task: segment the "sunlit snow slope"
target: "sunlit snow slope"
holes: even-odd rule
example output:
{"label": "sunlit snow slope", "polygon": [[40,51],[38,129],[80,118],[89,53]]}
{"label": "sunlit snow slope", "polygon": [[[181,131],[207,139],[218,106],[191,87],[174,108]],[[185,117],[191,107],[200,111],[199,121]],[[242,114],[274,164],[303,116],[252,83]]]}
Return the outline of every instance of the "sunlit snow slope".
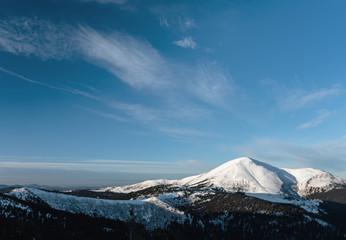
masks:
{"label": "sunlit snow slope", "polygon": [[116,187],[108,187],[95,190],[101,192],[105,191],[122,193],[126,193],[133,192],[160,185],[167,185],[175,183],[177,181],[171,180],[163,179],[160,179],[156,180],[148,180],[140,183],[129,185],[122,186]]}
{"label": "sunlit snow slope", "polygon": [[151,201],[131,200],[110,200],[75,196],[59,193],[43,191],[43,190],[32,188],[16,188],[6,195],[12,196],[24,201],[33,202],[37,200],[44,202],[54,209],[70,212],[76,214],[83,214],[95,217],[102,217],[124,221],[128,221],[132,219],[131,210],[136,217],[136,222],[144,224],[149,228],[161,228],[173,220],[179,222],[185,220],[185,216],[181,213],[173,208],[162,204],[152,203]]}
{"label": "sunlit snow slope", "polygon": [[204,186],[202,187],[222,188],[229,191],[236,191],[254,193],[261,193],[278,194],[285,193],[291,189],[291,186],[295,184],[295,178],[290,174],[282,169],[276,168],[262,162],[245,157],[243,157],[228,162],[206,173],[194,177],[190,177],[180,180],[179,183],[186,186],[193,187]]}

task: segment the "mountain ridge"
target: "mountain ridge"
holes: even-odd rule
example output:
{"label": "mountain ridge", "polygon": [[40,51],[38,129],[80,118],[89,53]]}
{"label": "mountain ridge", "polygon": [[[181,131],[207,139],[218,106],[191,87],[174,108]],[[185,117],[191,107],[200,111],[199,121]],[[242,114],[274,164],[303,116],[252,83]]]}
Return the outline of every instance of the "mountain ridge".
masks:
{"label": "mountain ridge", "polygon": [[222,189],[226,191],[235,192],[287,195],[293,197],[305,196],[309,194],[328,191],[346,185],[346,181],[327,172],[321,170],[310,168],[300,168],[296,169],[280,168],[275,167],[264,162],[259,161],[249,157],[243,157],[231,160],[207,172],[197,175],[184,178],[180,180],[169,180],[165,179],[149,180],[135,184],[118,187],[109,187],[96,190],[99,191],[104,191],[126,193],[133,191],[138,191],[150,187],[161,185],[182,186],[189,187],[212,188]]}

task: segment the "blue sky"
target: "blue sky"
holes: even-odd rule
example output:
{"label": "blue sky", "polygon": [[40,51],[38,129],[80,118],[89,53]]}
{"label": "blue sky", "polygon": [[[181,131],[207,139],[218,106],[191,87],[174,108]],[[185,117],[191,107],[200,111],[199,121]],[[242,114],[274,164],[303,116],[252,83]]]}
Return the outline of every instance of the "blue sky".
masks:
{"label": "blue sky", "polygon": [[338,176],[346,178],[346,93],[345,89],[346,67],[345,1],[303,1],[169,1],[107,0],[74,0],[70,1],[42,0],[5,0],[0,3],[0,165],[1,183],[48,183],[50,171],[56,184],[77,181],[95,181],[102,178],[102,184],[115,184],[125,177],[118,172],[129,173],[128,178],[154,178],[165,174],[170,178],[201,173],[236,157],[249,156],[276,166],[290,168],[311,167],[329,171]]}

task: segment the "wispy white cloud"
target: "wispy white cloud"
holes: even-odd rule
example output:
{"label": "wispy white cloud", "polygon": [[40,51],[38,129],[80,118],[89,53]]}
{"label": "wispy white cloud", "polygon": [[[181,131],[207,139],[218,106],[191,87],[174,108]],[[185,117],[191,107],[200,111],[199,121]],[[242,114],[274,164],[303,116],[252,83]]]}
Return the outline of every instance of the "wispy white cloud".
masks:
{"label": "wispy white cloud", "polygon": [[166,69],[169,64],[148,42],[138,40],[128,35],[117,33],[110,35],[101,34],[91,28],[85,27],[81,27],[80,30],[76,36],[76,41],[80,43],[80,50],[87,60],[94,64],[98,65],[112,73],[123,81],[136,88],[141,88],[145,87],[154,88],[160,88],[165,87],[169,83],[167,79],[170,72]]}
{"label": "wispy white cloud", "polygon": [[196,23],[195,25],[194,19],[190,18],[185,18],[185,28],[189,29],[197,27]]}
{"label": "wispy white cloud", "polygon": [[68,58],[74,55],[75,47],[70,46],[74,44],[70,37],[72,36],[73,29],[67,25],[63,24],[54,24],[48,21],[43,20],[24,18],[15,18],[17,19],[4,20],[0,20],[0,50],[6,51],[17,55],[36,56],[44,60],[49,59],[61,59]]}
{"label": "wispy white cloud", "polygon": [[88,112],[104,117],[108,118],[121,122],[125,122],[128,120],[125,118],[112,113],[106,112],[101,111],[89,108],[84,107],[80,107],[80,106],[78,107]]}
{"label": "wispy white cloud", "polygon": [[42,82],[36,81],[26,77],[14,72],[4,68],[0,67],[0,71],[4,72],[5,73],[15,77],[31,83],[40,85],[46,87],[60,90],[62,89],[49,85],[48,85]]}
{"label": "wispy white cloud", "polygon": [[87,158],[63,157],[59,157],[37,156],[28,156],[6,155],[0,155],[0,162],[1,164],[13,162],[16,164],[20,164],[21,163],[31,165],[31,164],[36,165],[41,163],[44,164],[56,166],[72,166],[76,165],[81,164],[81,166],[86,165],[84,166],[92,165],[92,166],[96,163],[103,164],[101,163],[110,164],[141,164],[146,165],[144,164],[165,165],[170,165],[175,164],[174,162],[156,161],[136,161],[132,160],[114,159],[107,159],[97,158],[93,159]]}
{"label": "wispy white cloud", "polygon": [[181,33],[182,32],[186,32],[192,29],[197,28],[198,28],[198,26],[194,19],[191,17],[189,15],[186,8],[182,5],[170,5],[169,7],[161,5],[162,6],[155,6],[150,8],[150,11],[154,14],[159,16],[160,23],[161,27],[168,28],[172,31]]}
{"label": "wispy white cloud", "polygon": [[6,73],[34,84],[36,84],[66,93],[81,96],[95,100],[112,108],[120,111],[121,115],[109,112],[102,111],[81,106],[77,106],[77,107],[94,114],[121,122],[126,122],[131,121],[149,126],[159,132],[175,138],[188,138],[206,136],[203,132],[186,128],[176,128],[166,127],[176,122],[176,120],[183,120],[187,121],[199,119],[202,115],[204,118],[211,112],[188,102],[180,103],[175,101],[171,101],[162,108],[155,108],[144,106],[140,104],[133,104],[116,101],[111,101],[105,98],[94,95],[88,92],[82,91],[78,89],[67,87],[63,88],[47,85],[44,83],[30,79],[21,75],[0,67],[0,70]]}
{"label": "wispy white cloud", "polygon": [[61,89],[66,92],[74,95],[78,95],[91,99],[97,100],[99,101],[103,99],[91,93],[78,89],[69,87],[66,87]]}
{"label": "wispy white cloud", "polygon": [[184,18],[178,17],[178,21],[180,26],[181,31],[186,31],[190,29],[198,27],[197,26],[193,18],[186,17]]}
{"label": "wispy white cloud", "polygon": [[168,62],[147,42],[138,40],[128,35],[118,33],[114,33],[109,35],[100,33],[90,28],[86,27],[73,28],[69,26],[53,24],[47,21],[35,19],[22,18],[4,21],[0,21],[0,49],[18,55],[23,55],[27,56],[34,55],[43,59],[57,59],[70,58],[76,55],[82,56],[90,62],[103,68],[112,73],[123,81],[136,88],[141,88],[145,87],[154,88],[162,88],[168,84],[167,78],[170,71],[167,70]]}
{"label": "wispy white cloud", "polygon": [[81,0],[79,1],[86,2],[95,2],[103,4],[107,4],[111,3],[118,4],[123,4],[127,2],[127,0]]}
{"label": "wispy white cloud", "polygon": [[176,163],[172,162],[156,161],[141,161],[123,160],[105,159],[95,159],[91,160],[86,160],[86,162],[91,163],[108,163],[106,164],[113,163],[119,163],[136,164],[149,164],[166,165],[172,165]]}
{"label": "wispy white cloud", "polygon": [[316,127],[321,123],[329,116],[330,116],[331,112],[327,110],[319,110],[318,112],[318,116],[315,118],[309,121],[298,126],[298,129],[305,129],[309,128]]}
{"label": "wispy white cloud", "polygon": [[80,56],[92,63],[105,69],[133,87],[138,88],[148,87],[151,88],[162,88],[168,84],[167,77],[170,72],[166,69],[169,64],[148,42],[144,41],[138,40],[128,35],[119,33],[107,34],[102,34],[88,27],[73,27],[63,24],[54,24],[48,21],[35,19],[21,18],[22,19],[0,20],[0,50],[9,52],[17,55],[36,56],[44,60],[49,59],[59,59],[70,58],[76,56]]}
{"label": "wispy white cloud", "polygon": [[279,98],[279,103],[282,108],[286,110],[295,110],[307,107],[317,103],[327,98],[336,96],[340,94],[342,89],[335,87],[332,88],[328,89],[320,89],[312,91],[296,90],[292,92],[290,92],[283,98]]}
{"label": "wispy white cloud", "polygon": [[77,89],[71,88],[65,88],[59,87],[44,83],[45,82],[37,81],[32,79],[4,68],[0,67],[0,71],[17,78],[21,79],[30,83],[35,84],[48,88],[71,94],[79,95],[83,95],[83,96],[96,99],[96,97],[86,92],[81,91]]}
{"label": "wispy white cloud", "polygon": [[165,134],[175,138],[183,139],[187,139],[199,137],[205,137],[209,135],[209,134],[199,130],[187,128],[183,128],[165,127],[160,127],[159,126],[158,131],[165,133]]}
{"label": "wispy white cloud", "polygon": [[207,120],[210,111],[190,103],[186,102],[182,102],[178,103],[174,101],[165,104],[161,107],[150,107],[140,104],[134,104],[116,101],[110,101],[103,99],[103,103],[112,108],[117,113],[111,113],[83,107],[80,108],[92,113],[108,118],[121,122],[133,122],[149,128],[159,133],[162,133],[173,138],[189,140],[189,139],[201,137],[210,137],[216,135],[188,127],[182,127],[187,123],[193,121],[198,121],[202,117]]}
{"label": "wispy white cloud", "polygon": [[260,82],[267,87],[268,92],[274,96],[278,106],[280,109],[287,112],[292,111],[313,107],[326,101],[331,98],[336,97],[340,95],[346,91],[339,85],[334,85],[329,88],[325,88],[309,90],[300,87],[292,88],[288,88],[285,84],[281,84],[271,79],[267,79]]}
{"label": "wispy white cloud", "polygon": [[168,28],[170,26],[168,22],[168,20],[166,16],[161,16],[159,20],[160,24],[161,27],[165,27]]}
{"label": "wispy white cloud", "polygon": [[210,116],[212,112],[211,110],[202,106],[198,104],[193,103],[185,99],[182,100],[170,98],[167,104],[167,106],[164,110],[165,114],[169,119],[178,120],[193,121],[197,120],[201,118],[208,119]]}
{"label": "wispy white cloud", "polygon": [[0,171],[7,168],[22,169],[41,169],[64,170],[77,170],[95,172],[114,172],[147,173],[173,173],[194,172],[199,171],[200,168],[194,169],[184,167],[184,164],[196,165],[198,161],[150,161],[140,160],[142,161],[134,160],[109,159],[95,158],[96,159],[81,158],[40,157],[30,156],[31,157],[24,156],[0,156]]}
{"label": "wispy white cloud", "polygon": [[[17,34],[16,28],[9,30],[7,35],[2,35],[0,38],[5,42],[3,50],[18,54],[28,55],[32,52],[43,59],[50,58],[58,59],[62,57],[71,57],[72,52],[88,61],[105,69],[120,79],[124,82],[137,89],[148,88],[156,90],[169,89],[170,92],[180,93],[185,91],[189,91],[204,99],[209,99],[208,102],[218,102],[223,96],[231,81],[230,76],[214,66],[215,64],[204,63],[196,67],[192,66],[188,66],[175,62],[175,63],[165,58],[154,48],[147,42],[128,35],[119,33],[105,34],[90,28],[80,26],[76,28],[66,27],[67,32],[63,26],[58,26],[42,20],[32,20],[26,19],[12,20],[18,25],[18,29],[28,29],[23,32],[19,31],[21,36],[16,41],[12,41],[12,36]],[[55,54],[61,50],[56,43],[60,41],[60,37],[64,39],[63,44],[68,49],[68,53],[60,55]],[[73,89],[63,89],[75,94],[80,94],[86,97],[92,98],[93,96],[84,91]],[[187,43],[182,43],[183,46],[190,47],[196,46],[187,39]],[[47,37],[51,40],[42,45],[39,44]],[[11,50],[16,48],[30,50]],[[28,37],[31,41],[25,41]],[[48,87],[55,87],[46,85]]]}
{"label": "wispy white cloud", "polygon": [[[158,132],[174,138],[187,140],[192,138],[205,137],[211,136],[211,134],[195,129],[184,127],[180,127],[184,125],[181,121],[189,121],[193,118],[195,120],[202,116],[205,117],[209,114],[205,110],[198,107],[191,105],[181,106],[178,108],[175,104],[167,105],[163,108],[152,108],[148,107],[138,104],[132,104],[117,102],[111,102],[110,105],[113,108],[119,110],[126,115],[129,121],[133,121],[139,123],[143,125],[148,126]],[[177,122],[181,122],[179,127],[171,127],[177,124]],[[108,117],[115,119],[112,114]],[[102,115],[107,116],[106,113]]]}
{"label": "wispy white cloud", "polygon": [[[118,171],[123,172],[146,172],[148,173],[153,172],[164,171],[162,166],[167,166],[167,164],[163,164],[159,162],[154,164],[155,163],[141,162],[143,163],[120,162],[110,162],[106,163],[96,162],[95,163],[89,162],[73,162],[75,163],[67,162],[28,162],[12,161],[10,162],[0,162],[0,168],[23,168],[46,169],[55,169],[74,170],[78,170],[98,172],[108,172],[112,171],[114,172]],[[168,168],[166,172],[172,172]],[[178,171],[176,167],[176,171]]]}
{"label": "wispy white cloud", "polygon": [[17,73],[14,72],[4,68],[0,67],[0,71],[15,77],[21,79],[30,83],[36,84],[44,87],[56,90],[69,94],[78,95],[88,98],[96,100],[101,100],[101,98],[94,95],[88,92],[80,90],[75,88],[67,87],[60,87],[44,83],[44,82],[34,80]]}
{"label": "wispy white cloud", "polygon": [[162,116],[162,112],[156,109],[147,107],[139,104],[133,104],[118,102],[113,101],[110,104],[111,107],[122,111],[133,119],[142,123],[143,124],[151,124],[158,123],[163,120],[164,116]]}
{"label": "wispy white cloud", "polygon": [[85,89],[91,90],[92,92],[99,93],[102,91],[94,87],[84,83],[80,82],[72,81],[70,81],[68,82],[74,85],[81,86]]}
{"label": "wispy white cloud", "polygon": [[184,48],[188,48],[195,49],[197,47],[197,43],[191,38],[193,37],[185,37],[184,39],[172,42],[176,45]]}
{"label": "wispy white cloud", "polygon": [[218,106],[226,104],[225,100],[230,96],[233,96],[235,92],[235,85],[232,80],[231,76],[226,72],[221,69],[215,64],[202,64],[197,68],[196,74],[191,83],[191,89],[194,94],[201,100],[209,104]]}
{"label": "wispy white cloud", "polygon": [[[3,51],[26,56],[32,54],[43,59],[52,58],[57,59],[75,57],[79,57],[106,70],[125,83],[138,90],[146,91],[160,100],[150,107],[145,104],[127,103],[103,96],[101,92],[84,85],[77,87],[60,87],[47,84],[41,81],[36,81],[0,67],[1,71],[31,83],[58,90],[68,94],[78,95],[97,101],[110,107],[112,111],[88,110],[92,113],[119,121],[132,121],[152,127],[162,133],[174,135],[168,131],[160,131],[159,128],[171,128],[168,126],[174,126],[177,121],[184,122],[208,117],[211,113],[210,107],[215,107],[225,106],[234,92],[234,84],[229,74],[213,63],[202,63],[196,66],[183,64],[164,57],[148,42],[122,33],[104,33],[85,26],[67,27],[67,32],[63,27],[41,20],[20,19],[15,21],[19,29],[27,29],[27,32],[19,31],[21,37],[15,41],[11,40],[17,33],[15,28],[7,30],[8,34],[0,36]],[[60,38],[64,38],[64,45],[68,51],[62,55],[54,54],[60,50],[56,43]],[[40,42],[47,37],[51,40],[40,46],[40,50],[36,52]],[[191,130],[189,135],[196,135]],[[29,38],[30,41],[20,41]],[[58,39],[53,39],[56,34]]]}

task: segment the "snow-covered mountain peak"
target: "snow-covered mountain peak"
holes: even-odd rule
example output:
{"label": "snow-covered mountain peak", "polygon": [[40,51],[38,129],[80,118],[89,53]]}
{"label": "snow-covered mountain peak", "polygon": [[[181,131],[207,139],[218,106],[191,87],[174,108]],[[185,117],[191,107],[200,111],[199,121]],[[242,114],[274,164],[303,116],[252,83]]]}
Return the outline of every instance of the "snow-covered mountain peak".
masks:
{"label": "snow-covered mountain peak", "polygon": [[287,190],[291,189],[291,185],[295,184],[295,178],[290,174],[281,169],[277,168],[265,163],[253,159],[248,157],[242,157],[229,161],[206,173],[193,177],[189,177],[178,181],[183,185],[191,187],[203,186],[206,187],[222,188],[229,191],[237,191],[253,193],[261,193],[280,194]]}

